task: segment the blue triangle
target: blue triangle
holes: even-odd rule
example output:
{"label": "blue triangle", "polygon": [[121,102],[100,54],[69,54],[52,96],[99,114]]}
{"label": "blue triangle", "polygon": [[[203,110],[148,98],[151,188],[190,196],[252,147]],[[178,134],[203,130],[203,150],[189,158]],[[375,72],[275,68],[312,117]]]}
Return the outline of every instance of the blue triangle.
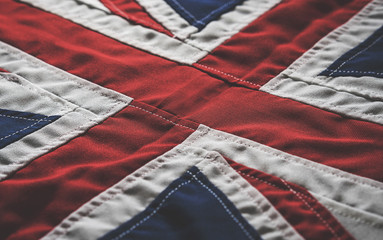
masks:
{"label": "blue triangle", "polygon": [[352,76],[356,77],[367,76],[372,76],[374,77],[383,78],[383,27],[381,27],[368,38],[356,47],[346,53],[338,59],[324,71],[319,75],[331,76],[335,77],[340,76]]}
{"label": "blue triangle", "polygon": [[27,112],[23,112],[10,110],[0,109],[0,149],[39,129],[58,119],[61,116],[48,116]]}
{"label": "blue triangle", "polygon": [[227,12],[243,1],[244,0],[165,0],[174,10],[192,25],[196,27],[200,30],[207,24],[211,21],[219,18],[222,14]]}
{"label": "blue triangle", "polygon": [[217,239],[224,240],[261,239],[255,229],[244,219],[236,208],[224,194],[218,189],[201,173],[197,167],[193,167],[182,176],[173,182],[142,212],[116,229],[110,232],[101,238],[103,240],[129,239],[142,240],[154,240],[158,239],[175,240],[206,240]]}

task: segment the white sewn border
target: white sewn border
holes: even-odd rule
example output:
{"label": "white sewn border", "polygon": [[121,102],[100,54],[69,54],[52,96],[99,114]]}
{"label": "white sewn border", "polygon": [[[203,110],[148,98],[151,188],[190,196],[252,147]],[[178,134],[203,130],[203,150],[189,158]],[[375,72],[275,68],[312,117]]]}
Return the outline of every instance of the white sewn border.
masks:
{"label": "white sewn border", "polygon": [[[349,231],[358,239],[369,239],[373,240],[378,238],[382,230],[383,220],[383,205],[381,201],[383,198],[383,183],[349,173],[286,153],[258,143],[247,139],[200,125],[198,129],[181,144],[215,151],[237,162],[256,169],[260,170],[301,186],[310,191],[313,195],[317,196],[320,203],[326,205],[333,201],[337,204],[332,204],[333,208],[329,209],[345,227]],[[373,219],[378,223],[375,225],[367,225],[360,226],[359,222],[350,217],[338,218],[340,211],[343,215],[350,216],[357,212],[360,220],[368,222]],[[361,231],[355,231],[357,225],[358,226]],[[364,234],[370,238],[363,238]]]}
{"label": "white sewn border", "polygon": [[[40,99],[35,106],[31,106],[32,102],[23,102],[22,93],[14,97],[20,97],[20,101],[8,101],[7,105],[12,110],[29,111],[46,115],[60,115],[61,117],[55,121],[32,133],[6,146],[0,150],[0,180],[4,179],[36,158],[61,145],[73,138],[83,133],[91,127],[103,121],[110,116],[128,105],[132,100],[132,98],[102,87],[56,68],[33,57],[7,44],[0,42],[0,66],[12,73],[2,73],[4,79],[9,78],[9,83],[21,85],[25,87],[24,94],[27,90],[33,93],[34,99]],[[4,93],[2,97],[22,91],[22,87],[18,86],[17,90],[10,93]],[[49,108],[52,104],[56,105]]]}
{"label": "white sewn border", "polygon": [[358,45],[370,36],[383,25],[383,0],[374,0],[344,25],[336,29],[321,40],[316,45],[297,60],[283,72],[260,88],[261,91],[267,92],[278,96],[292,99],[343,115],[376,123],[383,124],[383,84],[382,79],[369,76],[358,77],[336,76],[317,76],[341,56]]}
{"label": "white sewn border", "polygon": [[73,0],[59,1],[61,0],[20,0],[34,6],[55,14],[100,33],[132,46],[144,50],[148,51],[153,54],[178,62],[190,65],[207,55],[207,52],[180,41],[167,35],[139,25],[133,25],[126,20],[119,16],[107,13],[98,9],[90,7],[86,4]]}
{"label": "white sewn border", "polygon": [[160,22],[174,34],[179,38],[183,40],[188,44],[204,51],[210,52],[249,24],[281,1],[282,0],[260,0],[256,1],[252,0],[246,0],[240,4],[239,4],[232,10],[223,14],[216,20],[210,22],[200,31],[195,27],[191,25],[184,19],[170,6],[163,0],[137,0],[149,13],[154,18]]}

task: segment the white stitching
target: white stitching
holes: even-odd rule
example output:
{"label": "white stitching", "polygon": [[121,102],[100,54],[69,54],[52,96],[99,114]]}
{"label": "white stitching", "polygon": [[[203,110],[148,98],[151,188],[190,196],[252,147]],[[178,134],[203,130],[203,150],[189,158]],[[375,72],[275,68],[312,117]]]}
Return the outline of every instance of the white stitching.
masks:
{"label": "white stitching", "polygon": [[382,229],[383,227],[383,225],[375,222],[369,221],[371,220],[361,219],[360,217],[356,217],[355,215],[348,214],[337,209],[329,206],[325,204],[324,204],[329,211],[338,213],[338,214],[350,219],[354,220],[356,222],[367,225],[371,226],[375,228]]}
{"label": "white stitching", "polygon": [[382,34],[379,38],[375,39],[375,41],[371,43],[371,44],[364,48],[359,51],[351,57],[345,61],[336,69],[329,74],[329,76],[331,76],[347,63],[347,62],[351,60],[357,56],[371,47],[377,42],[381,39],[382,39],[383,35]]}
{"label": "white stitching", "polygon": [[212,135],[220,138],[224,140],[253,148],[265,153],[267,153],[284,160],[288,162],[292,162],[303,166],[307,168],[309,168],[322,172],[341,178],[351,181],[355,183],[365,185],[376,189],[383,190],[383,188],[378,187],[365,182],[360,181],[344,176],[337,174],[333,172],[322,169],[312,165],[307,165],[310,163],[305,160],[307,162],[301,162],[288,157],[280,153],[279,154],[272,151],[265,150],[262,146],[255,146],[241,142],[240,140],[233,140],[226,137],[220,135],[216,133],[212,133],[211,131],[207,132]]}
{"label": "white stitching", "polygon": [[46,121],[50,122],[53,120],[48,120],[36,119],[30,118],[20,117],[12,116],[8,115],[0,114],[0,117],[6,117],[10,118],[19,119],[33,121],[38,121],[38,122],[42,121]]}
{"label": "white stitching", "polygon": [[148,220],[158,212],[163,205],[168,199],[168,198],[182,187],[190,183],[192,181],[191,179],[187,181],[180,183],[177,187],[171,190],[154,210],[148,215],[144,218],[139,221],[139,222],[135,224],[129,229],[123,232],[116,237],[115,237],[111,240],[118,240],[127,235],[136,228],[143,223]]}
{"label": "white stitching", "polygon": [[222,74],[232,78],[238,81],[247,83],[253,85],[257,86],[258,87],[262,87],[261,85],[253,83],[252,82],[241,79],[235,76],[224,72],[219,70],[202,64],[196,63],[193,64],[199,66],[200,66]]}
{"label": "white stitching", "polygon": [[[76,218],[70,218],[66,221],[70,222],[68,223],[65,222],[66,219],[55,228],[52,234],[58,236],[62,236],[66,234],[71,226],[77,222],[78,222],[83,218],[90,215],[94,211],[99,208],[103,204],[111,200],[117,196],[123,193],[121,189],[129,183],[132,182],[137,181],[142,178],[159,168],[163,167],[163,164],[158,159],[151,162],[152,164],[157,163],[157,165],[153,167],[149,168],[145,165],[141,168],[137,169],[143,171],[139,179],[138,177],[134,177],[134,173],[130,174],[129,176],[125,178],[121,182],[114,186],[110,188],[105,192],[102,192],[99,196],[101,200],[92,200],[88,202],[85,206],[89,204],[93,208],[85,209],[85,212],[80,212],[81,208],[77,211],[73,212],[76,214],[81,215]],[[170,159],[176,157],[177,153],[175,153],[167,158]],[[111,189],[117,189],[117,191],[108,191]],[[62,231],[58,230],[59,226],[63,229]],[[181,150],[175,149],[179,153],[181,153]],[[133,175],[133,180],[128,177]],[[209,158],[206,156],[201,159]],[[187,150],[186,153],[191,154]],[[103,196],[103,194],[106,195],[107,196]],[[144,170],[141,169],[144,168]]]}
{"label": "white stitching", "polygon": [[187,10],[176,0],[170,0],[175,4],[185,13],[190,17],[197,23],[202,24],[200,25],[204,25],[205,23],[198,20],[197,20],[195,16],[193,15]]}
{"label": "white stitching", "polygon": [[[218,166],[217,167],[223,176],[227,177],[229,179],[239,187],[237,188],[244,190],[244,191],[248,197],[250,199],[255,203],[256,203],[255,207],[262,213],[263,213],[267,220],[287,238],[290,238],[287,236],[291,235],[291,232],[286,232],[286,227],[289,228],[290,224],[283,223],[283,227],[279,224],[277,224],[274,220],[279,218],[274,215],[274,213],[271,214],[267,214],[267,210],[263,209],[259,206],[262,202],[264,200],[260,199],[259,199],[255,201],[254,196],[251,196],[247,190],[237,182],[237,180],[232,177],[228,175],[222,167],[226,168],[228,166],[227,165],[214,159],[214,160],[210,161]],[[267,204],[273,207],[274,211],[278,212],[272,205],[271,203],[267,202]],[[263,194],[262,193],[257,193],[262,197],[263,199]],[[250,187],[255,189],[257,189],[252,186]],[[284,218],[282,217],[282,218],[284,222]]]}
{"label": "white stitching", "polygon": [[291,192],[299,198],[310,210],[311,211],[317,216],[322,223],[324,223],[327,228],[333,235],[336,239],[340,239],[340,237],[339,236],[329,224],[308,202],[303,199],[300,195],[296,194],[296,191],[290,187],[290,186],[285,180],[281,179],[281,180]]}
{"label": "white stitching", "polygon": [[[71,77],[67,76],[68,73],[62,71],[50,65],[45,64],[40,62],[33,57],[26,54],[13,49],[7,45],[3,44],[0,44],[0,49],[1,49],[10,54],[12,54],[19,57],[19,59],[26,61],[26,65],[27,64],[40,68],[44,69],[69,81],[75,84],[81,88],[83,88],[95,93],[98,95],[114,101],[115,103],[113,107],[112,107],[105,113],[102,115],[108,115],[111,111],[113,109],[120,103],[124,103],[126,104],[127,102],[120,99],[118,99],[114,96],[110,96],[109,94],[93,89],[86,85],[77,81],[74,77]],[[70,102],[69,100],[64,98],[58,94],[52,92],[52,94],[54,94],[61,98],[65,99],[66,101]],[[85,107],[81,106],[80,105],[81,108],[86,109]],[[94,112],[88,109],[87,110],[93,113]],[[72,103],[73,104],[79,106],[78,104]],[[13,57],[17,59],[17,58],[13,56]],[[94,85],[97,86],[99,85]]]}
{"label": "white stitching", "polygon": [[[118,240],[127,235],[133,230],[156,214],[160,208],[161,208],[168,198],[182,187],[188,184],[193,180],[191,179],[187,181],[180,184],[170,192],[167,195],[153,211],[143,219],[131,227],[129,230],[125,231],[113,239],[114,240]],[[199,180],[196,176],[198,174],[203,174],[199,171],[194,174],[192,174],[188,169],[187,173],[191,175],[191,177],[197,181],[199,183],[211,194],[215,197],[222,206],[224,209],[228,214],[236,223],[241,229],[249,239],[254,239],[239,221],[228,208],[226,205],[219,196],[218,197],[214,191],[213,191]]]}
{"label": "white stitching", "polygon": [[[369,71],[364,71],[348,70],[337,70],[336,69],[336,72],[349,73],[355,73],[368,74],[372,74],[383,75],[383,73],[379,72]],[[327,71],[335,71],[335,70],[328,69],[324,70]]]}
{"label": "white stitching", "polygon": [[228,5],[237,1],[239,0],[233,0],[229,2],[228,2],[220,7],[212,11],[207,15],[203,18],[198,21],[202,21],[205,24],[208,24],[204,22],[203,21],[205,20],[212,15],[217,12],[224,8]]}
{"label": "white stitching", "polygon": [[128,15],[127,13],[123,11],[111,1],[109,0],[103,0],[109,3],[113,9],[114,9],[123,16],[127,19],[135,22],[136,23],[144,25],[151,27],[156,30],[160,31],[159,27],[154,24],[144,20],[140,18],[137,18],[133,16]]}
{"label": "white stitching", "polygon": [[[242,230],[249,239],[254,239],[250,234],[233,214],[222,200],[219,196],[207,186],[200,181],[195,175],[191,176],[197,181],[214,196],[219,202],[232,219],[233,219]],[[203,173],[199,171],[195,174],[201,174]],[[188,170],[187,172],[190,174],[191,174]]]}
{"label": "white stitching", "polygon": [[1,138],[0,137],[0,141],[4,140],[5,139],[15,135],[24,131],[32,127],[42,121],[45,121],[48,117],[47,115],[46,117],[26,127],[20,130],[16,131],[11,134],[8,135]]}
{"label": "white stitching", "polygon": [[130,104],[129,107],[137,108],[138,109],[151,114],[158,117],[175,125],[190,129],[194,131],[197,130],[183,125],[181,124],[179,124],[164,117],[157,114],[144,109],[140,107],[138,107],[134,105]]}
{"label": "white stitching", "polygon": [[[30,91],[39,95],[39,97],[45,98],[49,102],[54,102],[58,108],[60,108],[59,114],[61,114],[65,110],[72,111],[72,108],[65,104],[64,104],[56,99],[51,97],[45,93],[40,91],[39,90],[35,85],[31,83],[33,87],[26,85],[20,82],[19,77],[21,76],[16,75],[12,75],[6,74],[8,75],[0,75],[0,78],[3,79],[8,82],[17,86],[18,87],[22,87],[29,90]],[[50,93],[49,91],[46,92]],[[0,48],[1,50],[1,45]]]}

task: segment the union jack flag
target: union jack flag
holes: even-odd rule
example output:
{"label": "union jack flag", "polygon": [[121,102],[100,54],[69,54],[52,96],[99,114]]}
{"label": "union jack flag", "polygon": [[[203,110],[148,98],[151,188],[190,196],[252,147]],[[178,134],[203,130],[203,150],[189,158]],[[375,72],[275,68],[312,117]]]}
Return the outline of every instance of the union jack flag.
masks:
{"label": "union jack flag", "polygon": [[114,240],[183,239],[358,239],[379,240],[383,234],[383,0],[32,0],[1,0],[0,13],[0,239],[86,239]]}

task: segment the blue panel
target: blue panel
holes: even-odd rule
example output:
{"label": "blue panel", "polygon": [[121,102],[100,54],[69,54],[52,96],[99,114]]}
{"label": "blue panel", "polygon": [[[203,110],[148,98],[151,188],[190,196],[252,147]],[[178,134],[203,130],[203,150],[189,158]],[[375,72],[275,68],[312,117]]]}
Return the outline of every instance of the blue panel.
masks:
{"label": "blue panel", "polygon": [[363,42],[356,47],[345,54],[338,59],[327,69],[319,75],[332,76],[353,76],[357,77],[366,76],[371,76],[381,78],[383,77],[383,27],[382,27],[376,31],[376,32]]}
{"label": "blue panel", "polygon": [[235,207],[222,192],[215,187],[196,167],[193,167],[178,179],[173,182],[142,212],[116,229],[110,232],[101,238],[103,240],[119,240],[124,239],[147,240],[163,239],[170,240],[208,240],[217,239],[224,240],[261,239],[255,230],[246,221]]}
{"label": "blue panel", "polygon": [[0,149],[33,132],[58,119],[61,116],[46,116],[38,114],[35,114],[27,112],[23,112],[8,110],[0,109]]}
{"label": "blue panel", "polygon": [[216,19],[222,15],[223,13],[227,12],[235,7],[235,6],[240,3],[244,0],[165,0],[174,10],[192,25],[196,27],[200,30],[207,24],[211,21]]}

